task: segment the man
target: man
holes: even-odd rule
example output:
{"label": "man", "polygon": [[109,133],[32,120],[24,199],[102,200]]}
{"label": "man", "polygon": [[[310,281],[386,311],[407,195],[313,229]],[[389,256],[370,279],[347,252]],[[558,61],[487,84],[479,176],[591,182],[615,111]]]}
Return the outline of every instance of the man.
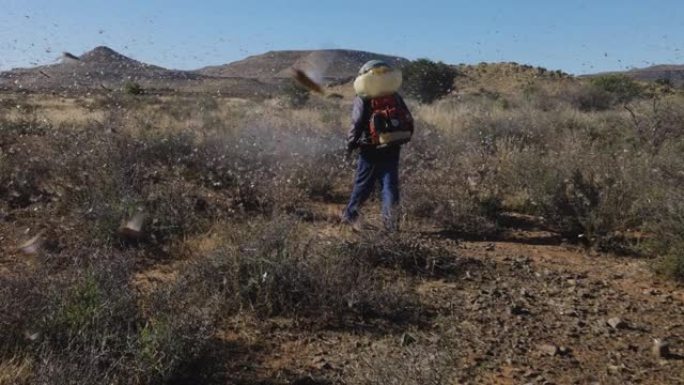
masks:
{"label": "man", "polygon": [[354,83],[354,88],[357,95],[353,101],[352,122],[347,139],[347,154],[359,148],[359,155],[354,185],[350,200],[342,215],[343,222],[350,224],[355,230],[359,230],[359,209],[373,191],[377,181],[381,184],[382,216],[385,229],[391,232],[398,230],[399,179],[398,170],[401,145],[409,141],[413,131],[413,119],[404,101],[398,93],[402,80],[401,72],[381,60],[372,60],[362,66]]}

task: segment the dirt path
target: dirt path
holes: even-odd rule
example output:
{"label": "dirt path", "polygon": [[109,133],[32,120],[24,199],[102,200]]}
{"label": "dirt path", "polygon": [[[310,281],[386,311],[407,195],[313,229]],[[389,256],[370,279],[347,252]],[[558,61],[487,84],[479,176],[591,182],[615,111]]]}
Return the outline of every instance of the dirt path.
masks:
{"label": "dirt path", "polygon": [[[267,384],[447,383],[469,384],[684,384],[684,288],[655,278],[647,267],[647,261],[605,254],[590,253],[578,246],[561,244],[555,235],[532,229],[513,229],[505,239],[494,241],[459,241],[432,230],[420,231],[423,241],[447,250],[459,268],[455,274],[410,278],[428,320],[425,324],[404,326],[383,331],[362,326],[340,330],[311,327],[306,320],[273,319],[265,321],[238,319],[227,323],[219,337],[217,349],[231,359],[214,369],[216,383]],[[333,223],[338,207],[328,207],[313,220],[312,234],[353,240],[353,233]],[[656,357],[653,352],[654,338],[666,340],[672,348],[670,356]]]}

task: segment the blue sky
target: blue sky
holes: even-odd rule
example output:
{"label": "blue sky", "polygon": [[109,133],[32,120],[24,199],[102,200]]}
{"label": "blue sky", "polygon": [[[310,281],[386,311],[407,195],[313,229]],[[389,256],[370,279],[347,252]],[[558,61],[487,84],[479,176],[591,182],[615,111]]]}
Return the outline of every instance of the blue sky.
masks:
{"label": "blue sky", "polygon": [[171,68],[190,69],[225,63],[270,50],[294,49],[347,48],[394,54],[412,59],[423,57],[455,64],[506,61],[537,65],[578,74],[647,66],[654,63],[684,64],[684,5],[681,0],[595,0],[539,1],[535,0],[465,1],[310,1],[244,0],[240,1],[122,0],[0,0],[0,70],[54,62],[63,50],[78,54],[99,45],[106,45],[138,60]]}

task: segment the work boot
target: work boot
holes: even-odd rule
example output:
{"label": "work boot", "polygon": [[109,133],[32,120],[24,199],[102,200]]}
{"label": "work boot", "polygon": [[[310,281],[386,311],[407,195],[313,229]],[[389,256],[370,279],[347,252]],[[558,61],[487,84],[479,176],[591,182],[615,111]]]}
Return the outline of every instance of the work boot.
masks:
{"label": "work boot", "polygon": [[350,219],[344,216],[340,216],[340,222],[341,224],[349,227],[352,231],[357,232],[357,233],[362,231],[363,227],[362,222],[360,216],[359,216],[354,219]]}
{"label": "work boot", "polygon": [[396,208],[384,215],[382,219],[384,228],[386,232],[391,233],[399,232],[399,224],[400,214],[399,210]]}

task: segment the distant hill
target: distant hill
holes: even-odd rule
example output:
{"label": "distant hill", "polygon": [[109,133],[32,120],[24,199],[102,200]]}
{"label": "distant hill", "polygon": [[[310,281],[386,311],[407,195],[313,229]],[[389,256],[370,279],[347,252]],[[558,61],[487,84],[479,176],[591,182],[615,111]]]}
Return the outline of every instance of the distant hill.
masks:
{"label": "distant hill", "polygon": [[147,90],[183,90],[193,92],[217,92],[222,94],[239,96],[268,95],[279,93],[290,75],[289,69],[294,66],[305,70],[326,83],[342,83],[352,79],[363,64],[370,59],[381,59],[398,66],[409,61],[404,58],[362,51],[346,50],[322,50],[276,51],[269,52],[224,65],[206,67],[195,71],[171,70],[138,61],[121,54],[107,47],[101,46],[78,56],[65,52],[58,63],[28,68],[19,68],[0,73],[0,89],[11,90],[50,91],[78,91],[118,89],[127,81],[139,82]]}
{"label": "distant hill", "polygon": [[647,81],[654,81],[662,79],[668,79],[676,87],[684,86],[684,65],[655,65],[646,68],[629,70],[625,72],[626,75],[638,80]]}
{"label": "distant hill", "polygon": [[582,77],[592,77],[610,74],[623,74],[636,80],[644,81],[669,80],[673,86],[680,87],[684,86],[684,65],[656,65],[648,67],[619,72],[609,72],[586,75]]}
{"label": "distant hill", "polygon": [[162,87],[172,86],[173,82],[203,79],[202,75],[187,71],[169,70],[161,67],[140,62],[118,53],[110,48],[101,46],[78,56],[68,53],[64,53],[59,63],[29,68],[20,68],[0,73],[0,88],[36,90],[79,90],[83,89],[119,87],[126,81],[135,81],[147,86]]}
{"label": "distant hill", "polygon": [[319,71],[320,78],[331,81],[343,81],[354,77],[357,73],[359,68],[366,62],[373,59],[380,59],[388,62],[393,65],[401,65],[409,60],[399,57],[362,51],[334,49],[326,50],[273,51],[258,55],[248,57],[242,60],[219,66],[205,67],[196,71],[199,74],[218,77],[232,77],[265,79],[274,78],[284,78],[289,76],[289,68],[293,66],[298,68]]}
{"label": "distant hill", "polygon": [[[335,86],[330,90],[344,95],[353,94],[348,82],[356,76],[359,68],[370,59],[382,59],[396,66],[401,66],[409,61],[405,58],[362,51],[338,49],[313,50],[273,51],[223,65],[206,67],[193,71],[172,70],[134,60],[107,47],[101,46],[77,56],[65,52],[58,63],[29,68],[20,68],[0,73],[0,89],[40,91],[72,91],[109,90],[120,89],[126,81],[138,81],[146,90],[201,92],[206,92],[239,97],[267,97],[279,94],[288,83],[291,67],[303,69],[329,86]],[[575,82],[576,78],[563,72],[510,62],[453,66],[461,73],[454,81],[454,88],[457,93],[515,93],[526,87],[544,86],[561,87],[569,82]],[[684,65],[660,65],[641,69],[632,70],[623,73],[636,79],[650,81],[667,78],[676,86],[684,86]]]}

